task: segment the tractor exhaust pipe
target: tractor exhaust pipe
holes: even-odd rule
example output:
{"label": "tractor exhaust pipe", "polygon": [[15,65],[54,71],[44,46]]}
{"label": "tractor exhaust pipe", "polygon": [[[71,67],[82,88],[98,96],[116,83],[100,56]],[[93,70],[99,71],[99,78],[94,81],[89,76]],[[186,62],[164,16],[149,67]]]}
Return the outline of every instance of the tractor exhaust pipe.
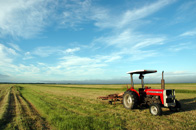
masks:
{"label": "tractor exhaust pipe", "polygon": [[165,84],[164,75],[164,71],[162,71],[162,76],[161,85],[161,89],[165,89]]}

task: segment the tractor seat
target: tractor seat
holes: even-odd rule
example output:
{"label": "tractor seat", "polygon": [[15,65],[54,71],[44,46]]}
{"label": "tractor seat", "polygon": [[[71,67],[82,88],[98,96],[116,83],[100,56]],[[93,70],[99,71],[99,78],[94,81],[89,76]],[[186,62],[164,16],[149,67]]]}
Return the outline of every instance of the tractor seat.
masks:
{"label": "tractor seat", "polygon": [[145,86],[145,89],[150,89],[152,87]]}
{"label": "tractor seat", "polygon": [[143,94],[144,92],[144,88],[139,88],[139,94]]}

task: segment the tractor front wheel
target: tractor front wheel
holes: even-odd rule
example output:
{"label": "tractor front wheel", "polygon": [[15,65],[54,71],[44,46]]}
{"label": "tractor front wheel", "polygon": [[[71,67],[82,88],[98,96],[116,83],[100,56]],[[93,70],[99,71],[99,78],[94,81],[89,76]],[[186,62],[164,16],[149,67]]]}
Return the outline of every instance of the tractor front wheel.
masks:
{"label": "tractor front wheel", "polygon": [[138,104],[138,97],[136,93],[132,91],[126,91],[123,96],[123,104],[125,108],[130,109],[136,108]]}
{"label": "tractor front wheel", "polygon": [[156,103],[152,104],[151,103],[149,110],[151,114],[155,116],[160,115],[158,116],[162,115],[162,110],[160,105]]}

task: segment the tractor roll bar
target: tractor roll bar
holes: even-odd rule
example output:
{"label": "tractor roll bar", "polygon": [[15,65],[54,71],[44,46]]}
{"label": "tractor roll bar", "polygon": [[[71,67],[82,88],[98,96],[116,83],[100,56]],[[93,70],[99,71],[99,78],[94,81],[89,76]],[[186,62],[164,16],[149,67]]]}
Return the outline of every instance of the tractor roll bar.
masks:
{"label": "tractor roll bar", "polygon": [[131,80],[131,86],[134,87],[133,76],[133,74],[130,74]]}
{"label": "tractor roll bar", "polygon": [[134,87],[133,76],[133,74],[140,74],[139,79],[141,79],[142,88],[144,88],[144,75],[143,77],[144,74],[153,73],[157,72],[157,70],[137,70],[135,71],[130,71],[126,73],[129,74],[130,74],[131,80],[131,86]]}

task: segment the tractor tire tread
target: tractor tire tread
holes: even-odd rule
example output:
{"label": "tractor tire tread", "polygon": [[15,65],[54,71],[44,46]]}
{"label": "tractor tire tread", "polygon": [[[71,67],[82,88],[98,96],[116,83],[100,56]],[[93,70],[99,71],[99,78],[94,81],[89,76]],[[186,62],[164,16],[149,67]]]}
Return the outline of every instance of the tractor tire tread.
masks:
{"label": "tractor tire tread", "polygon": [[130,109],[132,109],[137,108],[139,99],[138,100],[138,96],[135,92],[131,91],[126,91],[123,96],[123,98],[124,100],[124,96],[128,94],[131,96],[132,100],[133,103],[131,107],[127,108],[129,107],[126,107],[125,103],[124,102],[125,102],[123,99],[123,103],[125,108]]}

